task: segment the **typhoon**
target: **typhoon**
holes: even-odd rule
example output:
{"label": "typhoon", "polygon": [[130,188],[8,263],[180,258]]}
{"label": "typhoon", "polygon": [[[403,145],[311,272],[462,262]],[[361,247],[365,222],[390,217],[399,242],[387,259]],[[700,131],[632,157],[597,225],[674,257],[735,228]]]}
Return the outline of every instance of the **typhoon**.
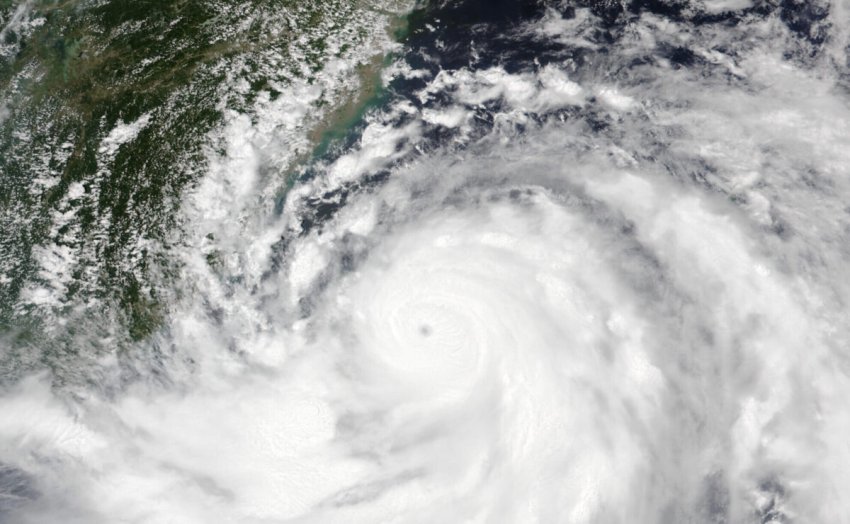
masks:
{"label": "typhoon", "polygon": [[420,3],[241,1],[149,3],[0,1],[0,522],[12,524],[105,523],[360,523],[789,524],[850,522],[850,67],[850,4],[842,0],[436,0]]}

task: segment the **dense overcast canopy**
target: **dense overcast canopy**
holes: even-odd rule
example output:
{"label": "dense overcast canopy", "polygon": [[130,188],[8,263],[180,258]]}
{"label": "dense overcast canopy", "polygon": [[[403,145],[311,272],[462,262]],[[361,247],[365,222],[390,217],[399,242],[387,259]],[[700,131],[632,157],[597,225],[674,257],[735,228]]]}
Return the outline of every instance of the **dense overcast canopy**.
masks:
{"label": "dense overcast canopy", "polygon": [[435,1],[414,5],[386,2],[219,0],[151,8],[156,2],[18,0],[0,4],[0,523],[550,523],[839,523],[850,516],[850,6],[845,0]]}

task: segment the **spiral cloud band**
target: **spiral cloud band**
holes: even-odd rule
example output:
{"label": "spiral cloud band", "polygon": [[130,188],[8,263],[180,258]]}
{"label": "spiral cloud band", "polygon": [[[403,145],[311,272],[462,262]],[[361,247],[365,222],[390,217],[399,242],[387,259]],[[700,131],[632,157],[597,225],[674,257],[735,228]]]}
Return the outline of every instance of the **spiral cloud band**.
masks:
{"label": "spiral cloud band", "polygon": [[[119,375],[114,387],[52,388],[47,376],[27,377],[3,393],[0,414],[0,494],[0,517],[16,523],[73,522],[384,522],[751,523],[842,522],[850,516],[850,432],[848,209],[850,162],[846,7],[838,1],[813,15],[795,2],[705,1],[674,8],[663,2],[505,2],[489,9],[474,2],[438,2],[413,16],[410,35],[383,73],[386,96],[341,143],[305,167],[284,198],[256,179],[221,207],[236,215],[209,238],[203,184],[184,207],[199,238],[183,252],[187,299],[176,304],[167,328],[135,354],[102,362],[102,373]],[[216,272],[202,262],[211,237],[224,255]],[[218,175],[243,181],[244,162],[214,166]],[[250,141],[241,127],[230,139],[234,157]]]}

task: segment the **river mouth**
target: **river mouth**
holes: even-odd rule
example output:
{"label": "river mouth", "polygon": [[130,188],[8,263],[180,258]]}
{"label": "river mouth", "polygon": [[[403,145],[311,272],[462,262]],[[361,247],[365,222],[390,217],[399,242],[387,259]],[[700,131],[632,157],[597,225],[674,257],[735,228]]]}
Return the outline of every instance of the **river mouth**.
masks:
{"label": "river mouth", "polygon": [[[398,41],[369,40],[361,46],[372,84],[346,55],[322,58],[314,80],[227,92],[250,110],[227,107],[211,132],[197,179],[175,196],[180,235],[167,251],[174,273],[154,282],[166,290],[151,329],[121,339],[128,327],[118,319],[105,332],[81,326],[69,339],[72,349],[47,365],[15,366],[0,397],[0,520],[12,522],[701,522],[833,522],[850,513],[841,491],[850,479],[845,431],[849,424],[846,303],[850,303],[847,249],[850,150],[846,12],[842,5],[734,0],[687,2],[446,2],[412,6]],[[156,112],[121,119],[99,143],[99,154],[115,162],[157,122]],[[328,93],[345,93],[354,103],[333,112]],[[37,341],[9,346],[29,358],[42,349]],[[60,309],[50,314],[72,327],[74,316]],[[347,77],[366,95],[352,97]]]}

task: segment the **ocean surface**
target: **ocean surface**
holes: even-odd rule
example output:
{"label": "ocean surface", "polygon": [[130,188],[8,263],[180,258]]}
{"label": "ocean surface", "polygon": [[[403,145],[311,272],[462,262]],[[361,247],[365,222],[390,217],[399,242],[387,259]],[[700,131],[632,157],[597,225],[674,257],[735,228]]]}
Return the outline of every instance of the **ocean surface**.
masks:
{"label": "ocean surface", "polygon": [[0,0],[0,524],[410,523],[789,524],[850,522],[850,81],[850,3],[845,0],[363,0],[182,0]]}

